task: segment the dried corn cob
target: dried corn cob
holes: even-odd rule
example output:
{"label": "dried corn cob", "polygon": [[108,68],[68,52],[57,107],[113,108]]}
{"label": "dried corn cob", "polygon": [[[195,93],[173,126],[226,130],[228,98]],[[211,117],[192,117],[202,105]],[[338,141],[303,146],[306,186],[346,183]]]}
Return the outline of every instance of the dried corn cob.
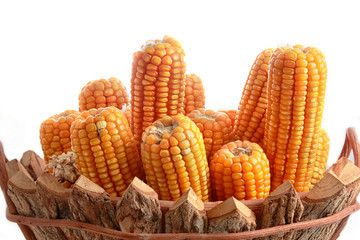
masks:
{"label": "dried corn cob", "polygon": [[311,189],[319,182],[323,175],[326,169],[329,152],[330,140],[325,130],[324,129],[320,129],[318,137],[318,146],[316,159],[314,163],[314,168],[312,176],[310,189]]}
{"label": "dried corn cob", "polygon": [[310,47],[306,48],[302,46],[298,45],[292,47],[288,45],[277,49],[272,56],[269,67],[268,94],[268,106],[266,116],[264,139],[264,150],[270,162],[272,181],[272,189],[274,189],[287,180],[294,184],[296,191],[305,191],[309,190],[315,160],[317,152],[317,140],[320,128],[325,96],[327,69],[324,56],[319,49]]}
{"label": "dried corn cob", "polygon": [[71,143],[73,151],[77,155],[76,162],[77,167],[81,173],[103,188],[112,196],[120,196],[125,190],[135,176],[142,178],[142,171],[141,162],[136,144],[124,114],[118,109],[114,107],[108,107],[106,108],[92,109],[82,112],[80,116],[75,120],[71,127]]}
{"label": "dried corn cob", "polygon": [[184,100],[185,108],[185,114],[187,115],[193,111],[194,110],[206,109],[205,108],[205,91],[202,82],[201,78],[194,74],[186,74],[185,77],[185,102]]}
{"label": "dried corn cob", "polygon": [[128,94],[126,88],[121,81],[114,77],[113,78],[90,81],[83,87],[79,96],[79,111],[83,111],[88,110],[92,108],[104,108],[109,106],[113,106],[121,109],[125,106],[126,107],[129,103],[129,99]]}
{"label": "dried corn cob", "polygon": [[51,156],[54,155],[59,155],[71,151],[70,131],[70,127],[72,123],[79,114],[79,112],[72,110],[67,110],[59,114],[54,115],[43,122],[40,127],[40,140],[42,148],[44,155],[44,160],[48,163]]}
{"label": "dried corn cob", "polygon": [[230,118],[224,113],[219,112],[215,112],[211,110],[205,110],[195,110],[191,112],[188,116],[197,126],[200,130],[202,134],[204,141],[206,152],[208,162],[210,162],[212,157],[216,152],[218,150],[225,144],[226,144],[232,140],[231,134],[232,130]]}
{"label": "dried corn cob", "polygon": [[224,200],[232,196],[233,196],[239,200],[265,198],[269,195],[270,187],[270,173],[268,160],[264,152],[258,144],[245,141],[235,141],[225,145],[219,150],[215,154],[210,164],[211,181],[217,200]]}
{"label": "dried corn cob", "polygon": [[162,200],[173,200],[175,201],[191,187],[198,196],[204,201],[209,201],[210,192],[210,181],[209,168],[206,159],[206,151],[201,133],[197,126],[186,116],[180,114],[173,117],[166,116],[156,121],[146,129],[142,137],[141,150],[141,154],[146,177],[148,183],[159,195]]}
{"label": "dried corn cob", "polygon": [[219,110],[219,112],[221,112],[226,113],[229,117],[231,121],[231,126],[234,127],[234,123],[236,119],[236,117],[238,114],[238,110],[221,110],[223,109]]}
{"label": "dried corn cob", "polygon": [[257,57],[252,66],[245,85],[239,105],[238,111],[234,125],[233,134],[235,140],[248,140],[252,142],[260,143],[263,136],[265,123],[264,121],[265,111],[267,107],[267,83],[269,64],[270,58],[273,52],[273,49],[268,49],[261,52]]}
{"label": "dried corn cob", "polygon": [[179,42],[172,38],[166,36],[161,40],[148,41],[141,50],[136,52],[133,56],[132,74],[131,81],[131,102],[132,114],[131,127],[135,139],[139,144],[144,130],[156,120],[166,116],[173,116],[184,112],[185,83],[184,79],[185,75],[186,67],[184,60],[185,53]]}

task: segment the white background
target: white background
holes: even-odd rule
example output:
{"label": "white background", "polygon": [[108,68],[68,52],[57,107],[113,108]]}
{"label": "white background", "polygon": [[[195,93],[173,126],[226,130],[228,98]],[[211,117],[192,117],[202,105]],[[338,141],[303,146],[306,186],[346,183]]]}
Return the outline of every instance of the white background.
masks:
{"label": "white background", "polygon": [[[39,141],[39,125],[48,117],[68,109],[77,109],[80,90],[88,81],[102,78],[117,77],[129,88],[131,71],[132,55],[146,40],[162,38],[166,34],[179,40],[185,50],[188,73],[195,73],[203,79],[206,93],[206,107],[213,109],[236,109],[250,68],[257,54],[267,48],[275,48],[280,44],[299,44],[319,47],[326,56],[328,67],[328,86],[322,127],[326,129],[331,139],[329,165],[335,161],[340,153],[346,128],[355,125],[360,134],[359,55],[359,32],[360,18],[355,1],[251,1],[244,2],[236,1],[128,1],[124,3],[119,1],[12,1],[0,2],[0,138],[4,145],[8,159],[20,158],[24,151],[31,149],[43,156]],[[0,239],[23,239],[17,226],[5,219],[5,202],[0,195]],[[358,239],[360,212],[353,214],[340,239]]]}

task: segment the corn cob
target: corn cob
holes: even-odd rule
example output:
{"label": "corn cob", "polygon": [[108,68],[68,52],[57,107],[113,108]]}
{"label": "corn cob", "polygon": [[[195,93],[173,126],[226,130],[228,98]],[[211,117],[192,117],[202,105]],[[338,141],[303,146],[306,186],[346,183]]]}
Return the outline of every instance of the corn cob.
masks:
{"label": "corn cob", "polygon": [[113,106],[121,109],[125,106],[126,107],[129,103],[129,99],[128,94],[126,88],[121,81],[113,77],[113,78],[90,81],[83,87],[79,95],[79,111],[83,111],[88,110],[92,108],[104,108],[109,106]]}
{"label": "corn cob", "polygon": [[252,66],[245,85],[239,105],[237,115],[234,124],[233,135],[235,140],[247,140],[253,142],[260,143],[264,133],[265,121],[264,117],[267,106],[267,83],[269,64],[270,58],[273,52],[273,49],[268,49],[261,52],[257,57]]}
{"label": "corn cob", "polygon": [[300,45],[292,46],[279,47],[272,56],[269,67],[268,94],[268,106],[266,115],[265,128],[263,143],[264,150],[269,160],[272,179],[272,190],[288,179],[292,183],[297,191],[305,191],[309,190],[315,160],[317,152],[317,140],[320,128],[325,96],[327,69],[324,56],[319,49],[310,47],[306,48]]}
{"label": "corn cob", "polygon": [[236,117],[238,114],[238,110],[225,110],[222,109],[218,111],[221,112],[222,112],[227,114],[231,121],[231,126],[234,127],[234,123],[236,119]]}
{"label": "corn cob", "polygon": [[165,116],[174,116],[180,113],[184,113],[185,80],[184,80],[186,68],[184,57],[185,53],[179,42],[172,38],[166,36],[161,40],[148,41],[141,50],[134,53],[133,58],[131,85],[131,104],[132,114],[131,127],[135,140],[140,143],[143,131],[155,121]]}
{"label": "corn cob", "polygon": [[63,112],[50,117],[47,120],[43,121],[40,127],[40,139],[41,145],[44,155],[44,159],[47,164],[52,155],[60,155],[67,152],[71,151],[70,131],[70,127],[72,123],[79,114],[79,112],[72,110],[67,110]]}
{"label": "corn cob", "polygon": [[77,156],[76,161],[77,167],[81,173],[103,188],[112,196],[121,196],[135,176],[142,178],[142,166],[136,144],[124,114],[118,109],[114,107],[108,107],[106,108],[92,109],[82,112],[80,116],[74,121],[71,127],[71,143],[73,151]]}
{"label": "corn cob", "polygon": [[326,169],[329,152],[329,150],[330,140],[325,130],[324,129],[320,129],[318,137],[318,146],[316,159],[314,163],[314,168],[312,176],[310,189],[312,189],[321,179]]}
{"label": "corn cob", "polygon": [[186,74],[185,77],[185,102],[184,100],[185,108],[185,115],[191,114],[190,113],[194,110],[206,109],[205,108],[205,91],[202,82],[201,78],[194,74]]}
{"label": "corn cob", "polygon": [[173,200],[175,201],[191,187],[198,196],[204,201],[209,201],[210,192],[210,176],[208,164],[206,160],[206,151],[201,133],[197,126],[186,116],[180,114],[173,117],[166,116],[156,121],[146,129],[142,137],[141,148],[141,154],[143,165],[145,171],[147,182],[159,195],[162,200]]}
{"label": "corn cob", "polygon": [[269,195],[270,187],[270,173],[268,160],[264,152],[258,144],[247,141],[241,141],[229,142],[216,152],[210,164],[211,181],[217,200],[224,200],[232,196],[233,196],[239,200],[265,198]]}
{"label": "corn cob", "polygon": [[226,144],[232,140],[231,134],[232,130],[230,118],[224,113],[219,112],[215,112],[211,110],[206,110],[200,109],[202,110],[195,110],[191,112],[188,116],[197,126],[200,130],[202,134],[204,141],[206,152],[208,162],[210,162],[212,157],[216,152],[218,150],[225,144]]}

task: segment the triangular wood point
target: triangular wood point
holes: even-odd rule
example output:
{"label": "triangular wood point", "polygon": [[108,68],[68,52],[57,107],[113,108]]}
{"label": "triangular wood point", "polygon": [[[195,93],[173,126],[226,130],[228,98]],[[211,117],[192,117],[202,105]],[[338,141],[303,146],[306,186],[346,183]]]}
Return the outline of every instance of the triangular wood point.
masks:
{"label": "triangular wood point", "polygon": [[223,216],[230,213],[234,211],[238,211],[242,213],[244,216],[249,217],[254,213],[247,207],[242,203],[234,197],[231,197],[217,205],[213,208],[207,212],[208,219],[209,218],[215,218]]}
{"label": "triangular wood point", "polygon": [[47,192],[51,192],[53,194],[59,194],[64,195],[66,196],[70,194],[70,190],[63,187],[57,180],[57,178],[48,172],[45,172],[37,179],[36,184],[37,184],[41,187],[45,189],[46,189]]}
{"label": "triangular wood point", "polygon": [[306,196],[305,198],[311,200],[316,200],[329,198],[334,196],[334,194],[340,192],[344,189],[344,185],[335,174],[331,171],[327,171],[324,175],[323,177]]}
{"label": "triangular wood point", "polygon": [[101,194],[105,192],[105,190],[96,184],[86,177],[82,175],[77,179],[77,180],[74,185],[74,189],[78,188],[83,189],[90,192]]}
{"label": "triangular wood point", "polygon": [[204,210],[204,204],[202,201],[196,194],[191,187],[189,190],[178,199],[173,206],[170,207],[169,210],[173,210],[177,208],[187,201],[192,205],[198,210],[200,211]]}
{"label": "triangular wood point", "polygon": [[272,197],[277,196],[283,194],[283,193],[291,191],[292,188],[295,192],[295,189],[292,184],[291,184],[289,180],[286,181],[278,187],[272,192],[270,193],[269,197]]}
{"label": "triangular wood point", "polygon": [[124,193],[124,195],[131,190],[130,189],[130,188],[134,188],[136,191],[149,197],[158,198],[158,194],[149,186],[138,178],[136,177],[135,177],[128,187]]}
{"label": "triangular wood point", "polygon": [[23,192],[30,193],[34,193],[37,191],[35,183],[31,178],[24,173],[20,171],[19,171],[11,178],[10,178],[8,183],[9,185],[22,191]]}

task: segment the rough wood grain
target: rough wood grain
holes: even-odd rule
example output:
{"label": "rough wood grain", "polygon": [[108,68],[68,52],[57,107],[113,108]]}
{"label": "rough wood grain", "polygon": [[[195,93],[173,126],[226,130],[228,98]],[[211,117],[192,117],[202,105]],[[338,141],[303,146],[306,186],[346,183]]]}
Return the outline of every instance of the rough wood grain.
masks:
{"label": "rough wood grain", "polygon": [[33,151],[31,150],[25,151],[20,161],[27,171],[32,177],[35,180],[45,171],[46,167],[45,161]]}
{"label": "rough wood grain", "polygon": [[[303,205],[299,196],[293,186],[289,181],[286,181],[276,189],[267,197],[263,203],[260,211],[257,218],[257,228],[260,229],[299,222],[304,209]],[[289,233],[280,234],[276,236],[260,238],[259,239],[263,240],[284,239],[288,240],[293,239],[294,232],[287,232]]]}
{"label": "rough wood grain", "polygon": [[116,207],[116,218],[119,223],[122,232],[139,233],[160,233],[162,229],[162,213],[161,211],[157,193],[151,188],[143,182],[137,178],[134,179],[127,189],[118,203]]}
{"label": "rough wood grain", "polygon": [[[57,180],[54,176],[47,172],[45,172],[37,179],[36,183],[40,204],[44,206],[43,210],[45,217],[49,219],[61,219],[74,220],[69,208],[69,198],[71,193],[71,189],[65,189]],[[65,239],[74,240],[78,239],[82,239],[80,231],[67,228],[59,228],[58,234],[62,236],[66,236]]]}
{"label": "rough wood grain", "polygon": [[195,193],[191,187],[186,193],[182,195],[174,205],[170,207],[168,212],[165,215],[165,233],[207,233],[207,219],[206,212],[204,208],[204,204]]}
{"label": "rough wood grain", "polygon": [[13,176],[18,172],[20,171],[27,175],[31,178],[32,178],[29,173],[28,173],[24,167],[18,160],[14,159],[6,163],[6,169],[8,176],[9,179]]}
{"label": "rough wood grain", "polygon": [[[104,227],[118,230],[120,229],[115,217],[115,211],[114,207],[111,203],[109,194],[103,189],[84,176],[82,175],[75,183],[73,189],[69,202],[69,208],[71,213],[74,220],[101,226]],[[108,237],[96,235],[91,233],[81,234],[84,239],[109,239]]]}
{"label": "rough wood grain", "polygon": [[[301,221],[315,219],[332,215],[342,210],[348,206],[354,201],[360,190],[360,168],[356,166],[346,158],[342,158],[326,172],[323,178],[319,182],[307,195],[303,200],[304,210]],[[321,227],[312,228],[305,231],[298,231],[296,235],[298,239],[320,239],[330,239],[341,222],[331,224]]]}
{"label": "rough wood grain", "polygon": [[[43,211],[43,207],[40,203],[39,198],[37,194],[37,189],[34,181],[26,174],[19,170],[13,177],[9,179],[8,184],[8,193],[11,199],[15,205],[17,210],[19,214],[26,216],[41,218],[46,217]],[[57,240],[66,239],[62,232],[59,228],[55,227],[40,227],[30,226],[30,228],[34,234],[37,239],[52,239]]]}
{"label": "rough wood grain", "polygon": [[[6,168],[6,164],[8,163],[8,159],[5,155],[3,145],[1,141],[0,142],[0,185],[3,192],[8,209],[11,214],[16,214],[18,213],[14,204],[8,195],[8,181],[9,179],[8,174]],[[25,239],[26,238],[29,240],[33,240],[36,238],[35,237],[31,229],[27,226],[21,224],[17,224],[24,235]]]}
{"label": "rough wood grain", "polygon": [[256,218],[254,212],[247,207],[239,201],[233,197],[226,200],[207,212],[208,221],[209,221],[208,229],[208,233],[239,233],[239,232],[255,230],[256,226]]}

